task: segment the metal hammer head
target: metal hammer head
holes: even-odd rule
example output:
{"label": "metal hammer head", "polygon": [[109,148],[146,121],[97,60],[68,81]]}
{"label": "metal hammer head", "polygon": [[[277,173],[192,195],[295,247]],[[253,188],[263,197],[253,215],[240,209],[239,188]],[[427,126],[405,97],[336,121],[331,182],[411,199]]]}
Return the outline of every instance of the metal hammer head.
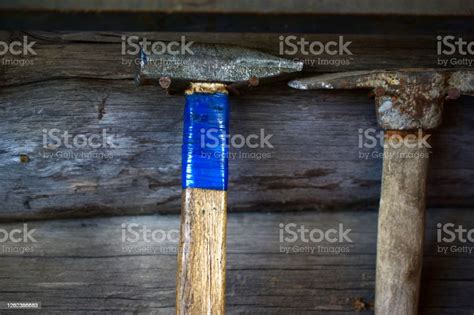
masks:
{"label": "metal hammer head", "polygon": [[192,53],[180,54],[173,55],[166,53],[159,55],[147,55],[145,52],[141,51],[139,56],[140,60],[136,75],[136,81],[138,85],[156,82],[162,77],[166,77],[179,80],[197,82],[211,82],[230,83],[250,80],[252,78],[264,78],[271,77],[286,73],[301,71],[303,67],[302,62],[293,61],[277,57],[251,49],[228,45],[194,43],[191,47]]}
{"label": "metal hammer head", "polygon": [[474,92],[474,72],[468,71],[458,71],[422,69],[407,69],[396,71],[356,71],[352,72],[328,74],[290,81],[289,86],[298,89],[342,89],[373,88],[376,101],[376,110],[379,126],[384,129],[393,130],[433,129],[441,123],[443,104],[447,93],[454,94],[468,94]]}

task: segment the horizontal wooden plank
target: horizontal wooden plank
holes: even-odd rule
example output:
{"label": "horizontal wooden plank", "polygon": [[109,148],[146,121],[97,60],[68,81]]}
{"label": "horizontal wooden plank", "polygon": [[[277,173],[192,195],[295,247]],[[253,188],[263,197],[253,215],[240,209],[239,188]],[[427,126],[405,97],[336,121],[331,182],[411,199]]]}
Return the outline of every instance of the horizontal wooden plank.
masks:
{"label": "horizontal wooden plank", "polygon": [[[174,312],[176,256],[178,215],[153,215],[147,216],[5,223],[0,224],[0,228],[10,231],[15,228],[24,229],[24,224],[36,242],[16,243],[9,240],[1,244],[0,293],[1,301],[35,301],[43,303],[41,313],[104,312],[170,314]],[[339,212],[313,212],[257,214],[253,213],[230,214],[228,222],[227,314],[342,314],[355,313],[354,301],[358,299],[367,304],[366,314],[372,313],[370,305],[374,299],[375,259],[377,213],[372,211],[354,212],[343,211]],[[429,209],[426,227],[425,255],[422,285],[421,314],[471,314],[474,310],[473,300],[474,254],[460,253],[440,254],[438,249],[436,225],[440,223],[462,224],[466,228],[474,228],[473,209]],[[304,242],[300,236],[295,242],[280,240],[281,224],[295,224],[293,229],[303,226],[309,230],[338,228],[340,224],[351,231],[346,234],[349,238],[340,243],[320,242]],[[149,230],[147,240],[128,231],[128,227],[136,232],[144,228]],[[347,248],[345,253],[336,253],[336,248]],[[32,251],[20,253],[21,248],[30,247]],[[284,254],[282,248],[290,247],[294,250]],[[296,253],[296,248],[307,249]],[[291,237],[287,232],[282,237]]]}
{"label": "horizontal wooden plank", "polygon": [[16,30],[113,31],[149,31],[172,32],[240,32],[263,33],[274,32],[285,33],[376,34],[382,35],[419,34],[436,36],[442,34],[446,35],[471,36],[473,23],[471,11],[465,9],[461,15],[444,15],[376,14],[318,14],[296,13],[254,13],[180,12],[170,13],[151,11],[143,12],[121,11],[71,11],[7,9],[0,11],[0,29]]}
{"label": "horizontal wooden plank", "polygon": [[[0,106],[0,218],[42,218],[110,214],[177,213],[180,208],[180,163],[183,96],[169,96],[154,86],[136,88],[131,80],[84,80],[73,79],[46,81],[26,86],[1,88]],[[270,144],[262,148],[232,147],[230,165],[229,211],[263,210],[330,209],[344,208],[364,209],[377,207],[379,197],[382,147],[378,146],[372,149],[359,148],[359,129],[377,128],[372,100],[364,92],[350,91],[295,91],[282,84],[261,88],[231,99],[231,133],[245,135],[271,135]],[[433,150],[428,193],[428,204],[435,206],[473,206],[474,200],[471,187],[474,183],[473,156],[473,140],[469,133],[474,121],[472,98],[464,97],[446,106],[444,125],[433,137]],[[73,138],[81,135],[110,139],[116,147],[91,148],[67,148],[65,144],[53,150],[49,145],[55,141],[46,134],[52,130],[58,135],[67,132]],[[20,162],[23,154],[29,162]]]}
{"label": "horizontal wooden plank", "polygon": [[117,0],[98,1],[90,0],[77,1],[69,0],[58,1],[22,0],[11,1],[7,0],[0,3],[0,9],[43,10],[76,11],[131,11],[160,12],[169,13],[184,12],[188,13],[203,12],[230,13],[256,13],[260,14],[271,13],[293,13],[316,14],[385,14],[426,15],[466,15],[474,13],[474,3],[458,0],[447,1],[443,0],[433,0],[429,2],[421,0],[399,0],[386,3],[370,0],[360,0],[356,2],[349,2],[341,0],[323,1],[316,1],[294,0],[289,1],[267,0],[260,1],[242,0],[238,2],[227,0],[213,2],[196,0],[192,1],[173,1],[169,0],[149,1],[142,0],[125,2]]}
{"label": "horizontal wooden plank", "polygon": [[[142,32],[136,33],[102,32],[0,32],[0,39],[9,42],[17,40],[22,41],[25,35],[29,42],[36,42],[33,47],[36,55],[16,56],[7,54],[0,59],[0,86],[19,85],[40,81],[77,78],[104,79],[133,79],[136,59],[135,55],[123,54],[122,50],[134,52],[135,48],[124,44],[122,37],[138,36],[131,41],[136,45],[139,40],[146,39],[151,42],[160,41],[173,41],[198,42],[224,44],[237,44],[290,59],[303,60],[305,76],[313,73],[376,69],[423,68],[447,68],[438,64],[438,59],[448,59],[464,60],[467,56],[455,55],[438,57],[436,48],[437,36],[382,35],[384,36],[366,35],[305,34],[292,34],[284,35],[280,33],[257,34],[241,33],[170,33]],[[311,54],[308,47],[309,43],[317,41],[324,43],[331,41],[339,43],[342,39],[352,55]],[[296,49],[297,41],[303,39],[308,42],[304,50]],[[470,66],[462,63],[449,66],[455,68],[465,68]],[[281,36],[292,36],[285,45],[282,44]],[[464,40],[474,39],[471,35],[465,35]]]}

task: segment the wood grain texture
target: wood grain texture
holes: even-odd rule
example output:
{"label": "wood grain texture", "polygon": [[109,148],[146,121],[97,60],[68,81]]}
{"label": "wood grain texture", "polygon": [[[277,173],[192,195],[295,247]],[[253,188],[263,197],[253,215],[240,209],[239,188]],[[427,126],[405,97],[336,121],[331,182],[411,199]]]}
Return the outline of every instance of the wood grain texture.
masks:
{"label": "wood grain texture", "polygon": [[[157,213],[178,213],[180,208],[180,165],[183,101],[182,96],[169,96],[154,87],[136,88],[131,81],[94,81],[73,79],[32,84],[27,87],[13,87],[0,89],[0,218],[5,219],[70,217],[77,216]],[[274,148],[230,148],[235,155],[229,159],[229,211],[329,209],[346,208],[359,209],[376,208],[378,204],[382,162],[378,155],[383,147],[359,148],[359,129],[377,128],[373,102],[364,92],[298,91],[280,85],[255,90],[239,97],[231,97],[231,134],[258,134],[273,135],[270,142]],[[474,140],[470,135],[474,121],[473,98],[463,97],[457,101],[447,104],[442,128],[433,138],[433,146],[437,148],[433,155],[428,186],[428,201],[431,206],[468,206],[474,204],[474,196],[470,187],[474,186],[474,171],[472,167]],[[43,148],[43,129],[51,130],[55,128],[73,135],[101,135],[104,129],[117,146],[113,148],[79,149],[62,147],[55,149]],[[75,158],[70,154],[103,153],[103,157]],[[20,154],[29,156],[29,163],[20,163]]]}
{"label": "wood grain texture", "polygon": [[402,145],[400,141],[401,137],[397,138],[392,136],[385,138],[381,194],[378,223],[376,291],[375,311],[380,315],[418,315],[418,304],[422,263],[425,220],[425,207],[426,183],[429,160],[429,149],[415,137],[411,140],[405,136]]}
{"label": "wood grain texture", "polygon": [[[295,41],[303,39],[309,43],[317,41],[324,43],[335,41],[339,46],[340,39],[338,34],[301,34],[261,33],[163,32],[32,32],[11,32],[1,31],[0,39],[6,41],[23,40],[23,36],[28,36],[29,41],[35,41],[34,48],[36,55],[16,56],[7,54],[1,59],[12,60],[24,60],[28,65],[0,63],[0,86],[13,85],[23,85],[27,83],[50,80],[81,78],[113,80],[133,79],[135,67],[133,63],[136,58],[131,54],[122,54],[122,49],[133,51],[133,47],[126,45],[122,46],[122,36],[138,36],[140,40],[144,38],[150,41],[177,41],[181,43],[184,37],[186,42],[196,42],[239,45],[290,59],[298,59],[304,62],[304,72],[308,74],[331,72],[378,69],[421,68],[438,68],[437,40],[435,35],[408,36],[404,35],[364,35],[344,34],[342,40],[350,43],[347,47],[352,54],[332,55],[322,52],[315,55],[309,53],[307,47],[303,50],[298,48]],[[290,41],[292,45],[281,45],[281,36],[295,36]],[[463,55],[452,55],[448,57],[463,59]],[[466,34],[463,40],[473,40],[474,38]],[[452,67],[464,67],[453,65]]]}
{"label": "wood grain texture", "polygon": [[[0,245],[0,295],[2,301],[41,301],[43,309],[37,314],[175,314],[175,289],[176,255],[178,244],[179,215],[150,215],[66,220],[2,223],[0,227],[9,231],[27,224],[29,229],[36,229],[33,235],[38,242],[33,244],[5,242]],[[377,219],[377,211],[363,211],[356,214],[352,211],[318,212],[230,213],[228,217],[226,314],[265,314],[270,315],[317,314],[372,314],[374,301]],[[466,228],[474,228],[473,209],[429,209],[427,216],[420,303],[420,315],[472,314],[474,310],[474,255],[466,253],[439,253],[438,245],[474,245],[460,243],[442,244],[436,243],[437,223],[461,224]],[[348,235],[353,243],[306,243],[299,239],[294,243],[280,242],[280,227],[281,223],[325,230],[342,225],[351,231]],[[350,252],[340,253],[282,252],[280,246],[349,247]],[[138,231],[144,228],[154,231],[163,231],[171,235],[165,239],[158,233],[156,242],[148,235],[148,242],[141,235],[138,241],[133,233],[125,232],[123,226],[137,224],[132,231]],[[4,247],[34,245],[34,251],[24,254],[3,252]],[[357,313],[353,304],[359,297],[368,309]]]}
{"label": "wood grain texture", "polygon": [[199,315],[203,314],[214,315],[225,314],[225,285],[226,263],[226,222],[227,192],[223,191],[193,188],[188,188],[183,191],[180,237],[178,256],[177,287],[176,292],[176,314],[185,315]]}
{"label": "wood grain texture", "polygon": [[[180,163],[183,99],[180,95],[169,96],[155,86],[136,88],[132,81],[133,71],[121,62],[120,33],[99,32],[91,33],[62,33],[37,32],[29,34],[38,42],[34,68],[0,66],[0,219],[5,220],[28,218],[33,219],[99,215],[162,213],[178,213],[180,208]],[[270,140],[272,148],[231,148],[230,173],[229,211],[274,211],[316,209],[374,209],[378,206],[382,162],[378,155],[383,148],[359,148],[359,129],[377,128],[373,102],[364,91],[297,91],[289,88],[283,83],[263,86],[230,98],[231,110],[231,134],[258,134],[273,135]],[[470,136],[474,122],[473,98],[462,97],[456,101],[447,103],[441,131],[433,137],[433,144],[437,149],[433,154],[428,184],[428,202],[431,207],[468,207],[474,204],[474,195],[471,188],[474,184],[474,139]],[[388,66],[432,64],[433,38],[386,37],[368,36],[363,40],[350,38],[357,49],[354,58],[362,58],[352,65],[362,69],[372,62],[384,62]],[[103,149],[43,148],[43,129],[51,130],[55,128],[73,135],[100,136],[104,129],[117,146]],[[278,36],[265,34],[197,34],[189,40],[239,43],[271,53],[278,53]],[[138,33],[152,40],[176,40],[181,34],[173,33]],[[19,39],[25,34],[20,32],[1,32],[1,40]],[[71,155],[96,153],[104,156],[80,158]],[[29,163],[20,163],[22,153],[29,157]],[[309,71],[325,71],[325,68],[309,67]],[[329,40],[335,36],[321,35],[321,40]],[[319,39],[318,34],[307,39]]]}

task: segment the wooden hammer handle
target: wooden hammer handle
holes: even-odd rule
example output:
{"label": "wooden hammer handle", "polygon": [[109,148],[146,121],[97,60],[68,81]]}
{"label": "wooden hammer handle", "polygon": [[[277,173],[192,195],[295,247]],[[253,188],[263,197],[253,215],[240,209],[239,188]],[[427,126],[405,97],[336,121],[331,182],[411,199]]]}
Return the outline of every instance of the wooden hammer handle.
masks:
{"label": "wooden hammer handle", "polygon": [[[425,210],[425,193],[426,181],[429,159],[429,148],[422,145],[417,145],[413,148],[406,145],[400,145],[399,138],[393,137],[394,133],[389,135],[385,140],[381,197],[379,210],[378,231],[376,276],[376,291],[375,312],[379,315],[417,315],[421,270],[422,266]],[[419,141],[415,140],[406,142],[411,146]],[[403,136],[407,135],[399,133]]]}
{"label": "wooden hammer handle", "polygon": [[192,188],[188,188],[183,191],[179,250],[178,255],[178,265],[176,314],[197,315],[217,315],[224,314],[225,304],[226,227],[226,213],[227,195],[226,191]]}
{"label": "wooden hammer handle", "polygon": [[[183,188],[180,241],[178,256],[177,288],[176,301],[176,314],[195,315],[216,315],[224,314],[225,302],[225,280],[226,218],[228,163],[228,157],[229,109],[227,91],[224,84],[214,83],[193,83],[186,93],[186,103],[184,115],[183,134],[182,169]],[[219,141],[213,143],[209,138],[208,132],[213,132]]]}

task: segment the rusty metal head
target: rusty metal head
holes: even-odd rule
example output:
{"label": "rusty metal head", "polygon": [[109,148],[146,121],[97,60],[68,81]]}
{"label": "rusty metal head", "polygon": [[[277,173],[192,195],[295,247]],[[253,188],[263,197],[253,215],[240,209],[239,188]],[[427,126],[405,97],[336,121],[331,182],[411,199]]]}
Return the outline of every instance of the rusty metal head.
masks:
{"label": "rusty metal head", "polygon": [[474,91],[474,71],[455,71],[457,72],[453,72],[449,78],[448,83],[449,84],[451,89],[455,89],[459,92],[459,96],[461,94],[469,95],[473,95]]}
{"label": "rusty metal head", "polygon": [[468,71],[444,71],[416,69],[409,69],[396,71],[358,71],[323,75],[290,81],[289,86],[298,89],[346,89],[373,88],[376,102],[376,110],[379,126],[384,129],[393,130],[434,129],[441,123],[442,117],[443,104],[449,89],[456,89],[462,93],[471,93],[474,89],[474,72]]}
{"label": "rusty metal head", "polygon": [[211,82],[230,83],[250,80],[254,78],[265,78],[272,77],[287,73],[301,71],[303,66],[302,62],[298,62],[274,56],[251,49],[228,45],[194,43],[190,49],[192,51],[182,54],[172,54],[166,53],[159,55],[153,55],[147,54],[143,51],[140,52],[139,61],[136,77],[137,84],[142,84],[153,83],[164,77],[183,81],[202,82]]}

